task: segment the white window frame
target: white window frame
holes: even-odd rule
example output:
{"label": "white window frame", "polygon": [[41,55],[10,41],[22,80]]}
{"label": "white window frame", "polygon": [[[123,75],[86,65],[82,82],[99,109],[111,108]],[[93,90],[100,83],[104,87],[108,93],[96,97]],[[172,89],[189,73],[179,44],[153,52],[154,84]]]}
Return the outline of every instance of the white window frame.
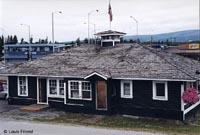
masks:
{"label": "white window frame", "polygon": [[[59,87],[58,85],[59,89],[58,87],[59,95],[64,96],[65,94],[65,84],[64,79],[60,79],[59,81],[58,79],[58,83]],[[60,90],[60,88],[63,88],[64,93],[62,94],[64,95],[61,95]],[[60,81],[63,81],[63,87],[60,87]]]}
{"label": "white window frame", "polygon": [[[153,100],[159,100],[164,101],[168,101],[168,85],[167,81],[153,81]],[[156,88],[156,83],[163,83],[165,86],[165,96],[158,96],[156,95],[157,91]]]}
{"label": "white window frame", "polygon": [[[92,99],[92,87],[91,82],[87,81],[73,80],[69,80],[68,83],[68,99],[81,100],[87,100],[91,101]],[[85,82],[90,83],[90,98],[83,98],[82,95],[82,82]],[[79,97],[77,98],[71,97],[71,82],[78,82]],[[84,91],[86,91],[85,89]]]}
{"label": "white window frame", "polygon": [[[50,79],[48,80],[49,82],[48,84],[49,88],[49,95],[58,95],[58,89],[57,91],[58,85],[57,87],[58,83],[57,85],[57,79]],[[51,92],[51,88],[50,90],[51,87],[55,88],[55,92],[57,93],[53,94]],[[55,82],[55,86],[53,85],[54,86],[50,86],[51,83],[50,82],[53,81]],[[53,84],[54,84],[54,83],[53,82]]]}
{"label": "white window frame", "polygon": [[[18,76],[18,96],[26,96],[27,98],[28,94],[28,77],[26,76]],[[25,77],[26,85],[26,94],[20,94],[20,82],[19,78],[21,77]]]}
{"label": "white window frame", "polygon": [[[132,80],[121,80],[121,98],[133,98],[133,84]],[[124,83],[129,83],[130,85],[130,95],[124,95]]]}
{"label": "white window frame", "polygon": [[[48,78],[47,81],[47,85],[48,97],[64,98],[65,96],[66,88],[65,81],[64,84],[64,95],[61,95],[60,92],[60,86],[59,81],[61,80],[65,80],[62,78]],[[50,80],[56,80],[56,89],[57,93],[55,94],[50,94],[50,86],[49,88],[50,84]]]}

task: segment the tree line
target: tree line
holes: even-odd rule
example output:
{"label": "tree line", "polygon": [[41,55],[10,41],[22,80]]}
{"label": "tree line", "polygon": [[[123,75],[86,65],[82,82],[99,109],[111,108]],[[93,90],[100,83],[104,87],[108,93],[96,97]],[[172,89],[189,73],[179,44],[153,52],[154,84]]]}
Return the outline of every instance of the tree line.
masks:
{"label": "tree line", "polygon": [[33,37],[31,37],[29,42],[24,40],[24,38],[21,38],[20,41],[18,39],[16,35],[9,35],[6,37],[4,37],[3,35],[0,37],[1,43],[0,45],[7,44],[18,44],[16,43],[23,44],[29,44],[27,43],[36,44],[45,44],[52,43],[48,41],[48,37],[47,37],[44,39],[40,39],[37,41],[33,42]]}

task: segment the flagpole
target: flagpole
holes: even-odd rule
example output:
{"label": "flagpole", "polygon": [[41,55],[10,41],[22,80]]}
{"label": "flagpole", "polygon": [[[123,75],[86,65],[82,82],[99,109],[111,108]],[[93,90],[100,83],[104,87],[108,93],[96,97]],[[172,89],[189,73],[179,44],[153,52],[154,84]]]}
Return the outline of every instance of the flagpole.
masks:
{"label": "flagpole", "polygon": [[111,20],[110,22],[110,31],[111,29]]}
{"label": "flagpole", "polygon": [[109,7],[108,12],[110,16],[109,21],[109,28],[111,31],[111,27],[112,17],[112,11],[111,7],[110,3],[111,5],[111,0],[109,0]]}

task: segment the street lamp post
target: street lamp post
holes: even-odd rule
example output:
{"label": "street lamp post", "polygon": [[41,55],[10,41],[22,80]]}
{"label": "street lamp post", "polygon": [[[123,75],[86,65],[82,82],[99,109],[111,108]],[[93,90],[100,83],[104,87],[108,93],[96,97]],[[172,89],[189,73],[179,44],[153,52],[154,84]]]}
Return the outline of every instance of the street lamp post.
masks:
{"label": "street lamp post", "polygon": [[3,47],[4,59],[4,66],[6,66],[6,58],[5,57],[6,53],[6,49],[4,45],[5,44],[4,41],[4,37],[5,39],[4,35],[5,31],[4,28],[1,28],[0,26],[1,31],[2,30],[3,42]]}
{"label": "street lamp post", "polygon": [[[96,25],[92,23],[91,23],[94,27],[94,34],[96,33]],[[94,36],[95,43],[96,45],[96,40],[95,34]]]}
{"label": "street lamp post", "polygon": [[93,10],[89,12],[88,15],[88,42],[90,45],[90,14],[94,12],[98,12],[100,10]]}
{"label": "street lamp post", "polygon": [[56,42],[54,40],[54,13],[60,13],[61,15],[62,11],[55,11],[53,12],[52,13],[52,43]]}
{"label": "street lamp post", "polygon": [[[28,57],[27,55],[29,61],[30,59],[31,61],[32,54],[31,50],[31,46],[29,45],[28,52],[27,50],[28,55],[27,53]],[[29,44],[30,44],[31,44],[30,35],[30,25],[26,24],[20,24],[27,27],[28,29],[29,40]]]}
{"label": "street lamp post", "polygon": [[[96,33],[96,24],[92,23],[89,23],[93,25],[94,30],[94,34]],[[94,37],[95,41],[95,45],[96,43],[95,35]],[[88,23],[83,23],[86,24]]]}
{"label": "street lamp post", "polygon": [[30,44],[30,25],[26,24],[20,24],[27,27],[28,29],[29,41]]}
{"label": "street lamp post", "polygon": [[136,18],[132,16],[129,17],[131,18],[135,21],[136,25],[136,29],[137,41],[139,39],[138,30],[138,20],[136,20]]}

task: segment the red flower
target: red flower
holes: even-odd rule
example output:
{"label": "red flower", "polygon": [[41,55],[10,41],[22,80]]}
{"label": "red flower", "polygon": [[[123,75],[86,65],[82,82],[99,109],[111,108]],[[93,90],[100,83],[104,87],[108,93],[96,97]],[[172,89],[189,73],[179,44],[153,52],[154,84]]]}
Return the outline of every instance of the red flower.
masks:
{"label": "red flower", "polygon": [[185,90],[182,96],[182,98],[185,103],[194,104],[199,101],[198,92],[195,88],[189,88]]}

